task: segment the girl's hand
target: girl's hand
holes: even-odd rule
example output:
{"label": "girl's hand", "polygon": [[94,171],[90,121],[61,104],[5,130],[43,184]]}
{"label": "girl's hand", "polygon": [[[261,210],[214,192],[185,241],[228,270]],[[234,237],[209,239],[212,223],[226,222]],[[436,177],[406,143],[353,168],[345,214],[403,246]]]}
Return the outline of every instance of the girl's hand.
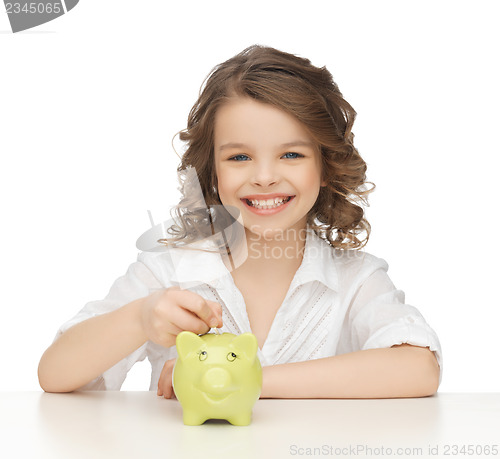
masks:
{"label": "girl's hand", "polygon": [[212,328],[222,326],[222,310],[220,305],[213,301],[207,300],[195,293],[188,290],[181,290],[177,286],[157,291],[145,298],[142,307],[142,326],[147,339],[165,347],[169,347],[175,344],[176,335],[185,330],[198,334],[206,333]]}
{"label": "girl's hand", "polygon": [[175,398],[175,396],[172,385],[172,376],[173,370],[176,360],[177,359],[172,359],[165,362],[163,369],[162,369],[158,384],[158,388],[157,395],[162,396],[167,399],[171,398]]}

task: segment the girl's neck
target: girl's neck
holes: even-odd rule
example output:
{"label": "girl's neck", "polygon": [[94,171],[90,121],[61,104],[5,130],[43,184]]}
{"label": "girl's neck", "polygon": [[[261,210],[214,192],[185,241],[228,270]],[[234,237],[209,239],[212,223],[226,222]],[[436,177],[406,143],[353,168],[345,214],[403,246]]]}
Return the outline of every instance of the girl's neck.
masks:
{"label": "girl's neck", "polygon": [[259,273],[267,275],[277,271],[281,272],[291,270],[296,271],[302,262],[305,247],[306,235],[306,226],[299,229],[295,228],[291,228],[286,231],[278,231],[271,234],[252,232],[245,228],[247,245],[248,255],[239,268],[240,271],[250,271],[253,273]]}

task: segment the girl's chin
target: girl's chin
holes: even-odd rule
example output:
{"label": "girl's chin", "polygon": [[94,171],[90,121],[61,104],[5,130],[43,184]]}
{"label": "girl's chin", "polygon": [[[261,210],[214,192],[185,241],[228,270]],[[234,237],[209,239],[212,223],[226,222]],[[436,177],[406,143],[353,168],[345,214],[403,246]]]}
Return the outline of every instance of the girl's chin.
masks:
{"label": "girl's chin", "polygon": [[249,227],[245,227],[245,232],[246,230],[247,235],[257,235],[266,238],[273,239],[279,235],[283,234],[287,231],[282,228],[270,227],[264,227],[253,226]]}
{"label": "girl's chin", "polygon": [[245,225],[245,232],[247,236],[256,239],[261,239],[282,241],[291,239],[297,241],[305,238],[306,222],[297,223],[291,226],[279,226],[271,225],[267,226],[261,225]]}

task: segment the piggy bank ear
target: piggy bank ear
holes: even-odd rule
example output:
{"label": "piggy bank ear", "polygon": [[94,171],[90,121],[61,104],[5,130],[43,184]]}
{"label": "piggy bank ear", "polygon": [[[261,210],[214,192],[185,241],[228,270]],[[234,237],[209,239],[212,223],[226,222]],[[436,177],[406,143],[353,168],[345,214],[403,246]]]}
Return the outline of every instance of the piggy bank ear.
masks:
{"label": "piggy bank ear", "polygon": [[176,346],[178,355],[181,360],[183,360],[188,357],[190,353],[197,352],[200,348],[204,342],[199,336],[191,332],[187,331],[183,331],[177,335],[176,340]]}
{"label": "piggy bank ear", "polygon": [[249,360],[253,360],[257,354],[258,346],[257,340],[255,336],[251,333],[245,333],[240,335],[233,339],[232,344],[237,352],[241,353]]}

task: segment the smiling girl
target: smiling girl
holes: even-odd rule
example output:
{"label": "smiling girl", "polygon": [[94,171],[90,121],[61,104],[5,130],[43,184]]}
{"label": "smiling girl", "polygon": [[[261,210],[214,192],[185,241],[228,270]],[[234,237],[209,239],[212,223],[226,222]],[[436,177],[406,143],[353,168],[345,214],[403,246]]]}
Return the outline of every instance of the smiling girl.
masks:
{"label": "smiling girl", "polygon": [[[158,395],[172,397],[171,375],[175,357],[175,337],[182,329],[201,334],[215,327],[236,334],[251,332],[256,334],[263,371],[262,397],[305,398],[367,398],[427,396],[437,392],[442,368],[440,341],[416,308],[404,303],[404,294],[389,280],[387,262],[360,250],[368,241],[370,228],[360,204],[369,192],[366,181],[366,165],[353,144],[354,110],[344,99],[327,68],[315,68],[309,60],[268,47],[252,46],[213,69],[189,117],[187,129],[180,136],[188,145],[178,172],[195,168],[206,204],[238,209],[249,256],[232,269],[212,252],[193,254],[192,269],[180,274],[165,253],[142,252],[126,273],[114,283],[105,300],[88,303],[76,317],[61,328],[57,338],[40,360],[39,380],[44,391],[70,391],[81,388],[119,389],[133,363],[148,357],[152,366],[151,390],[158,388]],[[216,266],[222,274],[214,279],[212,273]]]}

